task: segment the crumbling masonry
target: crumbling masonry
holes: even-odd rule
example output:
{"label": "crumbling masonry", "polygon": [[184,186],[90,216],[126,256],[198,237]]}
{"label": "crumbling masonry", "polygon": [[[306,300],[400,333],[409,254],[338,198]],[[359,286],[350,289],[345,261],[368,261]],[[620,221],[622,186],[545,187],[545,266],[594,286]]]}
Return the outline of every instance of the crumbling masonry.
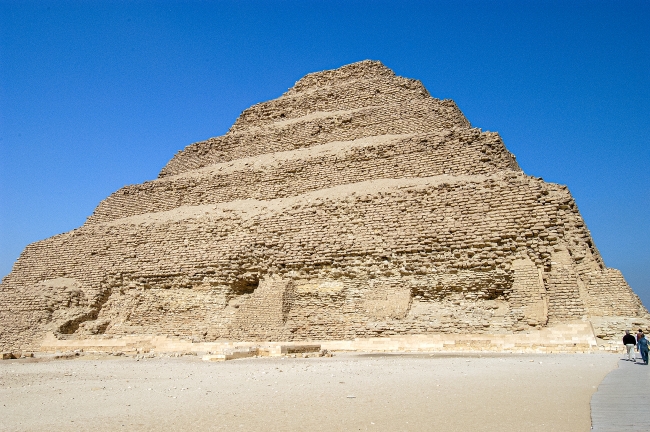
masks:
{"label": "crumbling masonry", "polygon": [[576,321],[594,321],[598,336],[608,338],[612,323],[647,319],[649,314],[618,271],[606,267],[567,188],[525,175],[498,135],[472,128],[453,101],[433,99],[419,81],[399,77],[379,62],[367,61],[305,76],[278,99],[256,105],[244,111],[226,135],[190,145],[171,159],[155,181],[125,187],[103,200],[81,228],[29,245],[0,286],[0,347],[4,350],[37,350],[46,335],[68,340],[117,338],[128,335],[165,335],[201,341],[262,341],[347,340],[358,338],[432,334],[511,334]]}

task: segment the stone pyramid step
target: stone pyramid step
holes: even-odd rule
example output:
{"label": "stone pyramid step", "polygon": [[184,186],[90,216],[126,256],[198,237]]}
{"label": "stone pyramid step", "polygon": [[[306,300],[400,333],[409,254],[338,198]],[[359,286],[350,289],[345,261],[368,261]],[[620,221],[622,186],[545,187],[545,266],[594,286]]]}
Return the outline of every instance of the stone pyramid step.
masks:
{"label": "stone pyramid step", "polygon": [[470,126],[463,119],[453,115],[458,110],[455,104],[438,103],[431,99],[420,101],[407,101],[403,103],[379,106],[371,106],[349,111],[320,112],[289,120],[280,120],[263,127],[251,127],[219,137],[192,144],[174,156],[161,172],[159,177],[174,175],[213,164],[258,155],[291,150],[319,145],[334,141],[348,141],[370,136],[406,134],[442,131],[454,128],[466,128]]}
{"label": "stone pyramid step", "polygon": [[498,134],[480,133],[473,129],[463,129],[441,134],[391,135],[363,138],[346,142],[335,142],[302,149],[252,157],[226,163],[214,164],[207,167],[141,184],[122,188],[101,202],[87,223],[99,223],[139,214],[171,210],[176,207],[209,204],[246,199],[264,200],[292,196],[333,186],[383,178],[426,177],[444,174],[455,175],[495,173],[504,170],[519,170],[516,161],[503,145]]}

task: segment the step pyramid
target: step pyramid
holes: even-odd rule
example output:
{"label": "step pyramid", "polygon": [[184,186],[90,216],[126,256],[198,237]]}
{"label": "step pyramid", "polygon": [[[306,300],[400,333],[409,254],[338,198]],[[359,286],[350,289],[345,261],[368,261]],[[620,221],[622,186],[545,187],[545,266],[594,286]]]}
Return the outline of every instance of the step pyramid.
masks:
{"label": "step pyramid", "polygon": [[646,319],[649,314],[618,271],[606,267],[567,187],[524,174],[498,134],[473,128],[453,101],[434,99],[419,81],[399,77],[378,61],[362,61],[338,69],[308,74],[278,99],[258,104],[244,111],[225,135],[190,145],[171,159],[155,180],[122,188],[101,202],[81,228],[28,245],[0,286],[0,348],[5,349],[37,349],[46,334],[67,340],[123,337],[129,335],[167,335],[196,341],[279,341],[332,340],[437,333],[508,334],[580,320],[599,321],[607,338],[607,325]]}

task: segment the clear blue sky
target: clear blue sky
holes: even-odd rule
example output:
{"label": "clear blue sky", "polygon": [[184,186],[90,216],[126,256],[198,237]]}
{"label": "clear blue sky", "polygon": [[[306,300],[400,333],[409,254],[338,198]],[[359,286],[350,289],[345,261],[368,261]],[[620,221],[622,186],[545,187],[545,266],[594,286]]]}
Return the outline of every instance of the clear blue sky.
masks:
{"label": "clear blue sky", "polygon": [[365,59],[379,59],[402,76],[420,79],[434,97],[454,99],[474,126],[500,133],[526,173],[569,186],[608,266],[620,269],[648,307],[650,297],[650,1],[530,1],[368,2],[304,1],[289,2],[50,2],[0,2],[0,276],[6,275],[25,245],[80,226],[101,200],[120,187],[153,179],[175,152],[193,142],[224,134],[242,110],[255,103],[275,98],[305,74]]}

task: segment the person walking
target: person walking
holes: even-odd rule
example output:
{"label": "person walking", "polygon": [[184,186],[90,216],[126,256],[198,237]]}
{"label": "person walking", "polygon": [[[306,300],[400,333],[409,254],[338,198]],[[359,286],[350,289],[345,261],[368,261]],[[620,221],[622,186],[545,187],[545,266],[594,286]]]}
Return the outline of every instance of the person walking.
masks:
{"label": "person walking", "polygon": [[641,355],[644,364],[648,366],[648,354],[649,348],[648,341],[643,333],[641,333],[641,334],[637,341],[637,347]]}
{"label": "person walking", "polygon": [[635,347],[637,342],[634,336],[630,334],[630,330],[626,330],[625,333],[626,333],[623,337],[623,343],[626,348],[627,352],[628,360],[631,361],[635,361]]}

